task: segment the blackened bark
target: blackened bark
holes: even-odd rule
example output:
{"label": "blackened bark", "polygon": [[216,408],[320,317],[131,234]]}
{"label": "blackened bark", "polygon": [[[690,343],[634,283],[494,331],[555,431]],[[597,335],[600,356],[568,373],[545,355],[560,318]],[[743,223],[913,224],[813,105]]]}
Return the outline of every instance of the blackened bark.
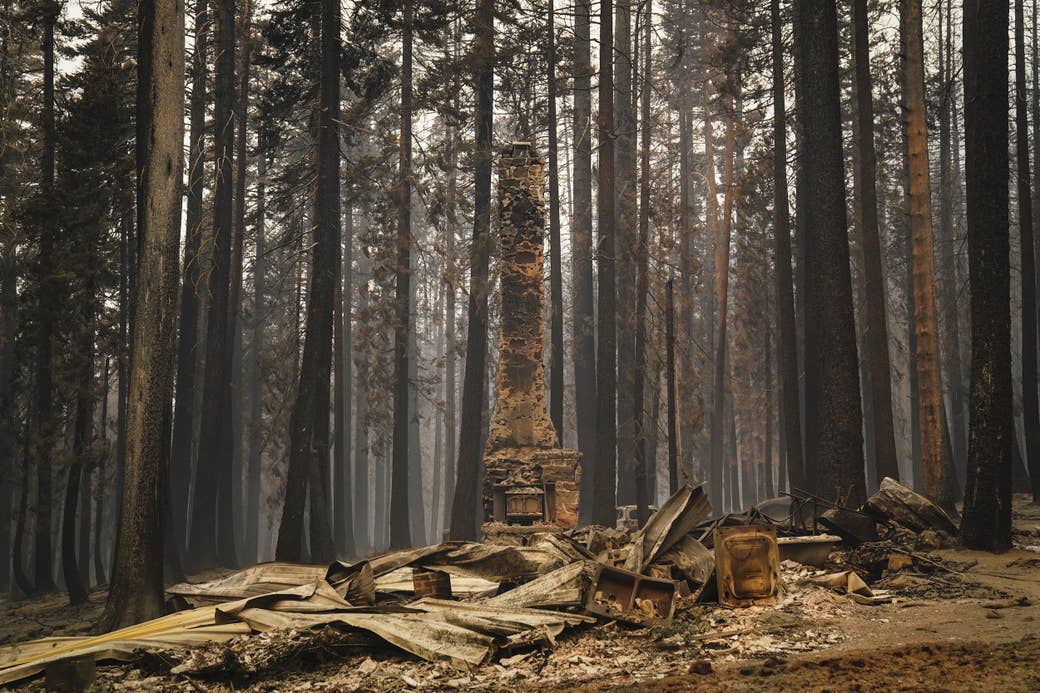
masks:
{"label": "blackened bark", "polygon": [[264,328],[266,316],[265,294],[266,257],[265,230],[267,166],[267,134],[262,132],[258,136],[256,206],[255,215],[255,248],[253,270],[253,284],[254,294],[252,324],[252,350],[249,363],[248,379],[250,411],[247,431],[249,441],[246,486],[246,505],[245,562],[258,561],[260,516],[261,470],[263,443],[263,422],[262,417]]}
{"label": "blackened bark", "polygon": [[[369,501],[372,491],[370,485],[368,435],[368,382],[369,372],[367,354],[364,350],[356,353],[357,377],[355,397],[356,426],[354,440],[355,481],[354,488],[356,493],[354,531],[359,556],[367,555],[373,546],[369,509],[371,505]],[[358,315],[363,317],[368,307],[368,268],[369,258],[363,248],[358,267]],[[378,504],[382,506],[382,501],[378,499]],[[375,476],[378,482],[378,471]]]}
{"label": "blackened bark", "polygon": [[[638,521],[641,527],[648,520],[651,501],[649,480],[656,476],[656,460],[652,457],[648,459],[648,430],[652,430],[645,414],[645,384],[648,369],[647,346],[648,254],[650,206],[650,149],[651,127],[650,111],[652,23],[652,0],[648,0],[643,10],[642,71],[642,82],[640,90],[640,163],[638,233],[636,248],[636,278],[635,347],[633,370],[633,412],[635,447],[635,489]],[[657,388],[659,384],[651,379],[652,387]]]}
{"label": "blackened bark", "polygon": [[477,511],[482,441],[482,412],[487,401],[486,384],[486,369],[488,330],[487,315],[488,274],[490,239],[493,101],[494,31],[493,0],[477,0],[474,21],[475,44],[474,53],[474,69],[476,98],[475,129],[474,227],[470,256],[470,280],[466,358],[463,390],[458,462],[451,518],[451,538],[455,540],[473,540],[478,537],[479,523]]}
{"label": "blackened bark", "polygon": [[676,409],[675,337],[674,328],[674,280],[669,277],[666,287],[666,357],[667,361],[666,376],[668,435],[668,466],[669,484],[668,493],[669,497],[677,491],[679,483],[678,466],[678,436]]}
{"label": "blackened bark", "polygon": [[955,254],[958,244],[954,223],[955,199],[959,198],[952,162],[951,119],[956,81],[953,64],[951,5],[945,2],[945,39],[940,36],[943,56],[941,60],[939,126],[940,134],[940,254],[941,269],[940,273],[942,344],[941,354],[946,364],[944,383],[950,394],[949,416],[954,466],[957,472],[958,483],[963,483],[966,460],[966,428],[963,366],[961,350],[960,302],[959,295],[961,274]]}
{"label": "blackened bark", "polygon": [[57,220],[48,202],[53,199],[55,167],[54,76],[55,42],[54,33],[60,9],[56,2],[50,1],[44,5],[42,50],[44,62],[43,97],[41,120],[43,150],[41,160],[41,200],[46,206],[42,220],[37,261],[39,295],[36,320],[35,417],[31,433],[32,459],[37,471],[37,492],[34,549],[34,590],[39,593],[55,590],[51,550],[52,512],[52,474],[50,461],[55,443],[53,400],[53,337],[61,284],[54,258],[57,229]]}
{"label": "blackened bark", "polygon": [[390,518],[391,548],[400,549],[411,546],[409,491],[409,341],[413,328],[411,313],[411,230],[412,70],[412,36],[413,6],[411,0],[405,0],[403,7],[403,21],[400,118],[398,226],[396,240],[396,280],[394,340],[394,388],[392,476]]}
{"label": "blackened bark", "polygon": [[230,428],[232,345],[229,341],[231,330],[229,325],[232,271],[232,236],[234,140],[235,61],[235,0],[219,0],[215,7],[216,21],[216,66],[214,86],[214,109],[215,187],[213,207],[213,258],[209,281],[209,299],[206,329],[206,346],[203,405],[196,470],[195,493],[188,558],[189,568],[194,570],[218,565],[235,566],[235,555],[217,537],[227,535],[218,525],[225,516],[220,507],[228,504],[228,497],[221,498],[220,489],[231,490],[228,483],[232,452]]}
{"label": "blackened bark", "polygon": [[227,490],[222,495],[232,502],[220,504],[221,518],[218,522],[218,549],[223,555],[230,551],[238,556],[244,546],[244,491],[242,483],[242,473],[245,462],[244,447],[244,414],[243,359],[242,284],[246,227],[246,175],[248,160],[247,146],[250,72],[252,57],[252,1],[246,0],[242,7],[240,31],[242,37],[239,54],[239,69],[236,101],[234,106],[236,126],[233,235],[231,284],[229,292],[228,339],[232,351],[231,368],[230,437],[231,457],[223,469],[222,488]]}
{"label": "blackened bark", "polygon": [[1025,436],[1025,452],[1034,503],[1040,503],[1040,400],[1038,396],[1036,262],[1034,251],[1033,221],[1025,64],[1023,0],[1015,0],[1015,77],[1016,125],[1021,273],[1021,327],[1022,397],[1023,425]]}
{"label": "blackened bark", "polygon": [[[634,265],[637,239],[636,132],[636,118],[632,100],[633,89],[632,76],[633,51],[632,46],[632,0],[615,0],[614,92],[615,124],[615,213],[614,230],[616,294],[616,306],[633,306],[636,300],[635,282],[637,271]],[[634,312],[622,309],[616,313],[617,403],[617,503],[626,505],[636,503],[635,475],[634,386],[635,333]]]}
{"label": "blackened bark", "polygon": [[205,160],[205,122],[207,66],[206,57],[209,29],[208,0],[195,0],[194,47],[191,66],[192,78],[190,110],[188,174],[185,239],[182,272],[177,360],[176,393],[170,468],[171,530],[177,551],[185,549],[187,517],[194,437],[195,400],[199,330],[201,266],[200,249]]}
{"label": "blackened bark", "polygon": [[972,364],[968,472],[960,537],[969,548],[996,551],[1007,550],[1011,543],[1011,456],[1014,434],[1012,403],[1009,234],[1008,73],[1008,4],[981,5],[979,0],[964,0],[963,9],[966,169],[969,271],[971,290]]}
{"label": "blackened bark", "polygon": [[778,382],[780,386],[780,419],[784,434],[784,448],[783,453],[787,468],[788,488],[804,488],[803,452],[801,430],[801,412],[798,381],[798,360],[791,255],[790,215],[788,201],[785,88],[782,32],[779,0],[771,0],[771,21],[774,157],[774,220],[778,338]]}
{"label": "blackened bark", "polygon": [[554,0],[549,0],[549,10],[547,27],[548,39],[548,151],[549,185],[550,309],[550,379],[549,386],[550,400],[549,405],[550,413],[559,441],[563,445],[564,356],[563,333],[562,264],[560,235],[560,196],[559,191],[557,113],[556,52],[554,14]]}
{"label": "blackened bark", "polygon": [[872,431],[878,480],[888,477],[899,480],[899,472],[894,431],[884,283],[881,254],[876,183],[876,158],[874,138],[874,111],[869,56],[869,23],[866,0],[852,0],[855,81],[855,122],[858,174],[856,178],[859,225],[864,262],[863,275],[865,295],[865,338],[869,360]]}
{"label": "blackened bark", "polygon": [[799,154],[804,170],[806,256],[805,327],[806,397],[806,468],[814,473],[820,496],[856,506],[865,500],[861,405],[848,247],[839,91],[837,17],[835,0],[795,0],[794,28],[803,39],[796,42],[795,80],[800,83],[798,115],[803,134]]}
{"label": "blackened bark", "polygon": [[297,393],[290,419],[290,456],[285,500],[276,549],[276,560],[299,561],[302,556],[304,503],[310,497],[309,560],[326,563],[336,555],[328,514],[326,490],[329,448],[330,390],[333,344],[334,297],[340,262],[339,97],[340,11],[337,0],[323,0],[320,9],[320,34],[321,56],[317,140],[317,181],[314,208],[314,235],[309,282],[304,344]]}
{"label": "blackened bark", "polygon": [[108,442],[108,404],[110,373],[110,357],[106,355],[102,373],[102,385],[101,394],[100,433],[99,437],[104,446],[97,461],[97,490],[95,504],[95,517],[93,529],[94,537],[94,550],[93,554],[95,579],[97,584],[107,584],[105,565],[107,561],[103,545],[104,515],[106,488],[106,463],[109,455]]}
{"label": "blackened bark", "polygon": [[339,556],[348,557],[356,556],[356,547],[353,525],[353,482],[351,474],[351,417],[350,394],[352,375],[352,343],[351,336],[352,276],[353,212],[352,205],[348,202],[344,213],[343,234],[343,260],[341,274],[337,281],[334,332],[335,383],[334,406],[334,451],[335,455],[334,474],[334,520],[333,525],[335,544]]}
{"label": "blackened bark", "polygon": [[581,479],[581,503],[579,509],[582,523],[590,517],[593,497],[592,474],[588,469],[595,459],[596,441],[596,352],[592,248],[591,85],[592,72],[590,31],[592,0],[577,0],[575,7],[573,83],[573,143],[574,149],[572,245],[573,339],[572,354],[575,382],[575,416],[578,450],[582,453],[586,470]]}
{"label": "blackened bark", "polygon": [[161,523],[171,431],[180,227],[183,122],[184,26],[183,5],[177,0],[154,0],[141,4],[138,11],[144,15],[150,63],[169,67],[154,72],[145,113],[148,117],[147,166],[144,177],[145,188],[140,269],[132,356],[133,378],[129,400],[125,486],[113,580],[106,605],[98,626],[104,632],[161,616],[163,609],[163,537]]}

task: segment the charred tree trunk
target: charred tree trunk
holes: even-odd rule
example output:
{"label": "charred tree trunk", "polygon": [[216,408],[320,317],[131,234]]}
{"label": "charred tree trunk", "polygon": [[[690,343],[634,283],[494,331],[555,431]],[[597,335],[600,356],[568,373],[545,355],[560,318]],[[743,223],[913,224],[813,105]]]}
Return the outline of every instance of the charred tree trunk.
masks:
{"label": "charred tree trunk", "polygon": [[393,448],[390,521],[392,549],[402,549],[411,546],[409,486],[409,342],[413,327],[411,312],[411,231],[412,63],[412,36],[413,6],[411,0],[405,0],[403,7],[403,22],[400,121],[400,135],[398,225],[396,240],[396,303],[394,333],[394,364]]}
{"label": "charred tree trunk", "polygon": [[855,507],[865,500],[861,406],[849,260],[842,148],[838,66],[837,12],[835,0],[796,0],[794,27],[796,36],[795,73],[799,88],[798,116],[803,133],[799,154],[805,175],[804,196],[805,260],[806,468],[814,473],[819,494]]}
{"label": "charred tree trunk", "polygon": [[466,359],[463,389],[458,464],[451,519],[451,538],[455,540],[476,540],[479,530],[479,519],[475,510],[478,503],[480,467],[482,447],[482,413],[486,400],[486,370],[488,327],[487,285],[490,248],[491,216],[490,195],[491,191],[493,120],[494,13],[493,0],[477,0],[474,27],[475,32],[474,65],[476,93],[475,134],[474,224],[470,260],[470,281]]}
{"label": "charred tree trunk", "polygon": [[675,339],[674,328],[674,280],[669,278],[666,285],[666,357],[667,361],[666,376],[668,435],[668,463],[669,485],[668,493],[669,497],[679,489],[677,424],[676,407]]}
{"label": "charred tree trunk", "polygon": [[874,140],[874,111],[869,56],[869,23],[866,0],[852,0],[855,79],[855,124],[858,172],[856,181],[860,231],[864,262],[863,275],[865,298],[865,315],[866,349],[869,360],[870,401],[873,427],[867,431],[873,435],[877,480],[887,477],[899,480],[899,473],[893,419],[884,280],[881,255],[876,184],[876,158]]}
{"label": "charred tree trunk", "polygon": [[351,310],[353,301],[352,282],[353,208],[351,203],[347,201],[343,226],[343,259],[341,275],[336,284],[336,299],[334,332],[335,384],[335,413],[334,520],[333,525],[336,549],[341,557],[351,557],[357,554],[353,520],[353,481],[351,473],[351,440],[352,418],[350,392],[352,385],[352,329]]}
{"label": "charred tree trunk", "polygon": [[549,189],[550,305],[550,380],[549,384],[550,402],[550,414],[559,439],[563,445],[564,368],[562,270],[560,231],[559,159],[558,155],[556,62],[557,58],[554,16],[554,0],[549,0],[547,32],[548,48],[548,143]]}
{"label": "charred tree trunk", "polygon": [[961,347],[961,332],[959,312],[959,269],[955,253],[958,242],[954,227],[955,189],[956,184],[952,164],[951,114],[953,106],[955,82],[953,63],[951,5],[945,3],[945,42],[940,41],[943,55],[941,60],[939,125],[940,133],[940,272],[942,344],[941,354],[946,364],[944,383],[950,394],[950,405],[948,411],[949,428],[951,433],[953,461],[959,483],[963,483],[966,460],[966,426]]}
{"label": "charred tree trunk", "polygon": [[170,467],[171,516],[169,529],[174,540],[176,550],[183,551],[186,543],[186,528],[194,442],[195,399],[200,306],[202,214],[205,160],[205,124],[207,65],[206,57],[209,29],[208,0],[195,0],[194,47],[191,66],[192,80],[190,107],[188,177],[185,238],[179,321],[180,326],[177,356],[176,392]]}
{"label": "charred tree trunk", "polygon": [[162,504],[168,500],[166,495],[173,392],[180,225],[183,127],[184,21],[183,4],[168,0],[150,0],[139,7],[147,39],[137,49],[149,48],[149,64],[165,66],[153,73],[146,110],[148,138],[143,203],[139,292],[132,354],[133,378],[131,385],[123,501],[113,580],[98,630],[108,631],[158,617],[163,614],[163,561]]}
{"label": "charred tree trunk", "polygon": [[1014,435],[1012,403],[1009,238],[1008,71],[1008,6],[1004,3],[982,9],[978,0],[965,0],[963,12],[967,209],[969,268],[971,288],[972,362],[968,472],[960,536],[969,548],[996,551],[1004,551],[1011,545],[1011,453]]}
{"label": "charred tree trunk", "polygon": [[1025,64],[1023,0],[1015,0],[1015,79],[1016,125],[1021,275],[1021,327],[1022,397],[1023,425],[1025,436],[1025,452],[1034,504],[1040,503],[1040,399],[1038,399],[1037,308],[1036,260],[1034,252],[1033,221]]}
{"label": "charred tree trunk", "polygon": [[[632,101],[633,88],[632,75],[632,0],[615,0],[614,92],[615,126],[615,249],[616,305],[633,306],[636,300],[635,283],[637,272],[633,258],[638,254],[636,232],[637,222],[636,147],[636,117]],[[634,392],[635,330],[633,311],[621,309],[616,313],[617,333],[616,351],[617,365],[617,498],[620,505],[636,503],[635,474]]]}
{"label": "charred tree trunk", "polygon": [[221,488],[230,491],[228,483],[232,452],[230,424],[232,348],[229,325],[232,273],[232,236],[234,141],[235,61],[235,0],[219,0],[215,7],[217,40],[214,97],[215,188],[213,207],[213,256],[209,284],[203,405],[195,479],[195,495],[190,535],[189,568],[193,570],[220,565],[231,567],[236,563],[234,552],[227,553],[223,542],[218,540],[226,532],[218,526],[225,516],[220,507],[228,503],[220,498]]}
{"label": "charred tree trunk", "polygon": [[248,431],[249,444],[247,462],[246,495],[246,561],[258,561],[263,438],[262,404],[264,375],[263,370],[264,328],[266,316],[265,294],[266,288],[266,242],[265,235],[267,156],[267,144],[266,133],[260,132],[257,159],[257,179],[255,221],[255,255],[253,269],[253,284],[254,296],[252,322],[252,350],[249,366],[249,397],[250,409]]}
{"label": "charred tree trunk", "polygon": [[[50,461],[55,443],[53,400],[53,337],[61,287],[54,256],[58,220],[49,204],[43,213],[37,262],[39,296],[36,319],[35,416],[31,433],[31,460],[36,466],[37,486],[34,550],[34,590],[38,593],[55,590],[51,549],[52,515],[52,473]],[[55,46],[54,31],[61,10],[57,2],[47,1],[44,6],[42,47],[44,66],[41,120],[43,151],[41,161],[41,201],[50,202],[54,194],[55,159],[54,70]]]}
{"label": "charred tree trunk", "polygon": [[[651,136],[650,103],[651,76],[652,0],[648,0],[643,11],[642,72],[642,83],[640,91],[640,175],[638,233],[636,248],[636,273],[635,349],[633,372],[633,413],[635,440],[635,491],[639,525],[643,526],[649,518],[649,507],[651,503],[650,480],[656,476],[656,459],[648,456],[648,430],[652,430],[645,413],[645,384],[648,369],[647,348],[647,307],[649,287],[648,258],[650,208],[650,140]],[[652,386],[656,388],[659,384],[651,379]]]}
{"label": "charred tree trunk", "polygon": [[[572,359],[575,379],[575,416],[578,448],[587,466],[595,460],[596,442],[596,350],[592,250],[591,79],[592,72],[590,31],[592,0],[577,0],[575,11],[573,122],[574,165],[573,182],[573,218],[571,230],[572,259],[573,329]],[[580,514],[583,522],[591,516],[593,492],[591,470],[582,473]]]}
{"label": "charred tree trunk", "polygon": [[[721,507],[724,473],[725,399],[728,388],[726,359],[729,262],[729,247],[731,242],[735,141],[733,103],[732,95],[728,93],[723,97],[726,114],[724,181],[724,210],[720,225],[716,225],[714,286],[716,322],[713,365],[714,373],[711,443],[711,485],[712,499],[720,501],[716,507]],[[714,187],[714,164],[708,161],[709,191]],[[734,484],[730,491],[730,499],[734,498],[737,490]],[[706,131],[711,132],[710,119],[706,119]],[[735,502],[730,507],[738,507]],[[727,85],[728,90],[734,85]]]}
{"label": "charred tree trunk", "polygon": [[771,15],[774,163],[774,222],[778,325],[779,357],[778,380],[780,387],[780,418],[784,433],[784,454],[786,462],[789,488],[804,488],[804,478],[801,427],[801,412],[798,381],[798,360],[792,275],[790,217],[788,203],[785,88],[782,32],[779,0],[771,0]]}
{"label": "charred tree trunk", "polygon": [[596,455],[593,464],[584,467],[593,477],[592,521],[603,526],[613,526],[616,522],[617,425],[617,324],[615,268],[616,249],[615,228],[615,132],[613,80],[613,31],[612,0],[600,0],[600,64],[598,129],[599,159],[597,198],[598,243],[597,252],[598,273],[596,366],[597,392],[596,403]]}
{"label": "charred tree trunk", "polygon": [[[367,354],[362,351],[355,354],[357,361],[357,380],[355,392],[355,400],[356,426],[354,440],[354,488],[356,494],[354,528],[354,534],[359,556],[366,556],[374,546],[369,513],[371,489],[370,484],[368,434],[368,380],[369,374]],[[358,277],[358,316],[364,316],[368,308],[368,258],[364,248],[359,260]],[[378,504],[383,503],[377,495]]]}
{"label": "charred tree trunk", "polygon": [[329,448],[330,392],[333,340],[334,297],[340,259],[339,106],[340,9],[337,0],[322,0],[320,11],[320,39],[321,55],[317,142],[317,180],[314,207],[314,240],[311,259],[304,345],[296,397],[290,420],[290,455],[286,494],[276,548],[276,560],[300,561],[303,543],[303,521],[305,498],[310,500],[309,559],[314,562],[327,562],[335,556],[326,502],[326,491]]}

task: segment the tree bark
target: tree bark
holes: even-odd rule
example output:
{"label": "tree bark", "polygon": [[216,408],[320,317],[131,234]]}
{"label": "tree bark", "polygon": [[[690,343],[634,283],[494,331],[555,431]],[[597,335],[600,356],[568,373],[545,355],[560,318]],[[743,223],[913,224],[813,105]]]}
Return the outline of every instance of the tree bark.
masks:
{"label": "tree bark", "polygon": [[919,407],[924,495],[948,511],[954,509],[955,480],[951,460],[943,455],[942,391],[939,358],[936,311],[933,243],[924,87],[922,21],[920,0],[903,0],[902,9],[907,129],[907,154],[910,176],[909,196],[914,280],[914,316],[917,346],[917,364],[919,383]]}
{"label": "tree bark", "polygon": [[1007,4],[987,5],[983,11],[978,0],[964,0],[963,9],[966,169],[969,272],[971,289],[972,362],[968,472],[960,534],[967,548],[1004,552],[1011,546],[1011,453],[1014,435],[1012,402],[1009,235],[1008,72],[1008,33],[1009,13]]}
{"label": "tree bark", "polygon": [[334,336],[335,346],[335,432],[334,527],[335,545],[341,557],[352,557],[357,555],[353,521],[353,481],[351,471],[352,416],[350,392],[352,385],[352,312],[353,294],[352,287],[353,205],[348,201],[345,208],[343,228],[343,248],[344,252],[341,275],[336,285],[336,302]]}
{"label": "tree bark", "polygon": [[854,507],[865,501],[862,425],[848,245],[839,93],[837,17],[835,0],[796,0],[794,26],[796,35],[795,74],[800,87],[797,108],[802,132],[799,155],[804,170],[805,286],[806,468],[815,475],[817,490],[822,497]]}
{"label": "tree bark", "polygon": [[855,78],[855,125],[858,154],[857,198],[864,263],[866,347],[869,358],[870,392],[873,425],[872,430],[878,480],[888,476],[899,481],[899,471],[894,432],[884,278],[880,244],[876,182],[876,159],[874,139],[874,111],[869,56],[869,23],[866,0],[854,0],[852,4]]}
{"label": "tree bark", "polygon": [[1034,253],[1033,220],[1025,64],[1023,0],[1015,0],[1015,78],[1016,126],[1021,273],[1021,326],[1022,398],[1023,424],[1025,436],[1025,453],[1034,505],[1040,503],[1040,402],[1038,398],[1037,309],[1036,258]]}
{"label": "tree bark", "polygon": [[265,233],[267,162],[267,135],[261,131],[258,136],[256,205],[255,218],[255,254],[253,268],[253,286],[254,294],[252,324],[252,349],[248,372],[250,413],[248,428],[249,444],[247,456],[246,507],[246,561],[259,561],[260,497],[261,491],[263,438],[262,402],[264,374],[263,370],[264,328],[266,317],[266,244]]}
{"label": "tree bark", "polygon": [[392,476],[390,509],[391,549],[402,549],[411,546],[409,483],[409,341],[413,328],[411,313],[411,230],[412,46],[413,6],[411,0],[403,2],[403,21],[400,118],[398,226],[396,240],[396,282],[394,338],[394,387]]}
{"label": "tree bark", "polygon": [[205,160],[205,124],[207,65],[206,57],[209,29],[208,0],[195,0],[194,47],[191,64],[192,82],[190,104],[188,175],[185,240],[180,305],[175,404],[170,468],[171,492],[171,529],[177,551],[185,549],[187,516],[192,465],[195,413],[194,408],[197,371],[197,353],[199,330],[201,269],[202,259],[200,252]]}
{"label": "tree bark", "polygon": [[571,228],[573,324],[572,358],[575,382],[574,400],[578,451],[582,453],[586,468],[581,480],[580,522],[585,522],[591,517],[593,492],[591,465],[595,459],[596,443],[596,352],[592,249],[591,78],[592,73],[590,32],[592,0],[577,0],[575,7],[573,82],[573,144],[574,148],[573,199],[574,214]]}
{"label": "tree bark", "polygon": [[477,0],[474,24],[475,128],[474,226],[470,254],[470,280],[466,358],[463,389],[458,464],[451,519],[451,539],[456,540],[476,540],[480,534],[477,511],[482,443],[482,413],[486,400],[486,366],[488,331],[487,313],[488,271],[491,237],[491,212],[490,199],[492,166],[494,33],[494,4],[492,0]]}
{"label": "tree bark", "polygon": [[[649,507],[651,500],[648,480],[656,475],[655,458],[648,458],[648,430],[652,430],[645,414],[645,383],[648,366],[647,351],[647,305],[649,288],[648,265],[650,202],[650,171],[651,105],[650,100],[652,59],[652,0],[648,0],[643,8],[642,81],[640,92],[640,175],[638,227],[638,237],[636,247],[636,271],[635,349],[633,371],[633,414],[635,441],[635,488],[638,522],[642,527],[649,518]],[[651,381],[654,388],[659,384]]]}
{"label": "tree bark", "polygon": [[[369,514],[371,489],[369,469],[368,424],[368,380],[369,376],[368,357],[366,351],[361,351],[354,354],[357,359],[357,381],[355,395],[356,426],[354,440],[354,488],[356,494],[354,528],[354,533],[359,556],[366,556],[374,545]],[[358,316],[364,316],[368,308],[368,267],[369,259],[363,247],[358,269]],[[372,327],[365,325],[366,331]],[[375,475],[377,479],[379,475],[377,470]],[[382,504],[378,496],[377,500]]]}
{"label": "tree bark", "polygon": [[220,489],[230,490],[228,483],[232,452],[230,427],[232,347],[228,320],[231,313],[233,190],[232,169],[234,162],[235,40],[235,0],[220,0],[215,5],[217,39],[214,90],[214,110],[215,186],[213,206],[213,256],[210,275],[203,390],[203,406],[194,486],[195,492],[187,567],[192,570],[220,565],[232,568],[236,562],[234,553],[217,540],[225,531],[218,526],[226,516],[220,506],[228,504],[228,497],[220,498]]}
{"label": "tree bark", "polygon": [[562,265],[560,231],[560,212],[558,139],[556,62],[557,58],[554,16],[554,0],[549,0],[547,29],[548,53],[548,143],[549,193],[550,316],[550,361],[549,404],[550,414],[559,440],[563,445],[564,368],[562,273]]}
{"label": "tree bark", "polygon": [[676,404],[675,342],[674,325],[674,280],[669,278],[666,285],[666,356],[667,362],[666,375],[668,434],[668,464],[669,484],[668,493],[669,497],[679,489],[678,466],[678,452]]}
{"label": "tree bark", "polygon": [[[632,75],[632,0],[615,0],[614,92],[615,124],[615,218],[614,222],[615,248],[616,305],[633,306],[636,300],[636,268],[633,260],[637,254],[636,116],[632,101],[633,88]],[[616,357],[617,361],[617,496],[619,505],[628,505],[636,502],[635,476],[634,387],[635,336],[634,313],[628,310],[621,310],[616,313],[617,333]]]}
{"label": "tree bark", "polygon": [[165,66],[154,72],[146,110],[148,139],[142,216],[140,277],[132,355],[133,375],[130,387],[123,503],[113,578],[106,606],[97,628],[104,632],[161,616],[163,612],[163,543],[161,503],[165,502],[172,413],[180,225],[183,127],[184,21],[183,5],[176,0],[150,0],[139,7],[148,40],[142,43],[151,50],[150,64]]}
{"label": "tree bark", "polygon": [[791,255],[790,216],[788,202],[785,90],[782,31],[779,0],[770,0],[771,14],[774,162],[774,221],[777,311],[778,315],[778,381],[780,385],[780,420],[784,431],[785,455],[789,488],[804,488],[804,478],[800,404],[798,381],[798,362]]}
{"label": "tree bark", "polygon": [[955,254],[958,241],[954,228],[955,184],[952,163],[951,115],[956,81],[953,66],[951,4],[945,4],[946,39],[940,41],[943,56],[941,60],[939,121],[940,125],[940,254],[941,269],[940,273],[942,345],[941,354],[946,364],[946,376],[944,383],[950,394],[949,415],[953,460],[958,482],[962,483],[966,459],[966,427],[962,359],[960,343],[961,331],[959,312],[959,269]]}
{"label": "tree bark", "polygon": [[290,419],[290,456],[285,500],[276,549],[276,560],[300,561],[303,543],[303,509],[309,490],[310,512],[309,534],[311,562],[331,561],[336,554],[327,509],[331,369],[333,344],[334,296],[340,260],[339,106],[340,9],[337,0],[322,0],[320,8],[320,58],[317,142],[317,178],[314,208],[314,235],[309,282],[304,345],[296,397]]}
{"label": "tree bark", "polygon": [[613,80],[613,31],[612,0],[600,0],[600,62],[598,130],[599,160],[597,199],[598,244],[597,251],[598,270],[596,376],[597,381],[596,434],[596,456],[593,464],[586,464],[585,470],[592,473],[594,494],[591,518],[596,525],[613,526],[616,522],[617,424],[617,325],[615,267],[616,252],[615,229],[615,132]]}
{"label": "tree bark", "polygon": [[[727,347],[729,255],[732,228],[735,139],[735,118],[732,95],[728,91],[736,86],[728,83],[723,100],[726,118],[724,161],[724,210],[721,224],[714,225],[718,234],[714,236],[715,257],[714,288],[716,317],[713,369],[713,402],[711,424],[711,490],[714,507],[721,507],[724,474],[725,398],[728,388],[726,358]],[[712,159],[708,162],[709,192],[714,188],[714,163]],[[710,117],[706,117],[706,134],[711,132]],[[737,491],[735,486],[729,490],[733,499]],[[709,143],[708,150],[713,160],[714,151]],[[720,505],[714,505],[717,499]]]}
{"label": "tree bark", "polygon": [[[55,426],[53,406],[53,338],[61,284],[54,256],[57,231],[57,218],[49,205],[43,215],[37,261],[39,299],[36,320],[35,417],[31,432],[32,460],[36,466],[37,488],[34,548],[34,591],[39,593],[55,590],[51,549],[52,515],[52,473],[50,460],[55,446]],[[61,7],[52,0],[44,4],[42,47],[44,66],[41,120],[42,137],[41,178],[41,201],[52,201],[54,193],[55,157],[54,71],[55,47],[54,33]]]}

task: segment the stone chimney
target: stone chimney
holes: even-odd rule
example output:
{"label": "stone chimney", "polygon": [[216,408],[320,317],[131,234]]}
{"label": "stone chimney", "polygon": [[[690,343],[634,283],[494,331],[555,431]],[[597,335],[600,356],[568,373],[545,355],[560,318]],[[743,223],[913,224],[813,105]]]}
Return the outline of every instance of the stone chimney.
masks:
{"label": "stone chimney", "polygon": [[503,153],[499,168],[501,327],[495,413],[483,457],[485,471],[483,497],[485,520],[484,533],[489,539],[516,542],[526,533],[574,527],[577,522],[578,489],[580,452],[562,450],[546,404],[544,369],[543,365],[545,294],[543,265],[544,219],[544,162],[527,142],[514,142]]}

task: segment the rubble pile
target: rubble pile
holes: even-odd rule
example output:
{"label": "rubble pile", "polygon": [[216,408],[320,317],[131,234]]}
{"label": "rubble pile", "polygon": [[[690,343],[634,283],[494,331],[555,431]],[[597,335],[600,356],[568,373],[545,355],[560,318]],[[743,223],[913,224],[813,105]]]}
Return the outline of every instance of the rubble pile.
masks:
{"label": "rubble pile", "polygon": [[1007,600],[1011,596],[984,589],[965,576],[973,564],[948,562],[929,552],[954,542],[953,521],[942,509],[888,478],[861,509],[840,508],[806,496],[770,501],[739,515],[708,519],[711,510],[702,487],[683,486],[638,531],[597,527],[528,533],[522,545],[452,542],[332,565],[260,564],[206,583],[176,585],[168,589],[171,615],[103,636],[47,639],[0,648],[0,686],[19,681],[77,660],[137,660],[145,678],[158,672],[185,681],[196,679],[262,680],[266,672],[296,662],[355,661],[345,677],[368,688],[502,686],[521,679],[567,681],[626,673],[629,660],[654,663],[654,678],[689,672],[693,664],[784,657],[833,646],[845,639],[837,622],[865,606],[935,597]]}

